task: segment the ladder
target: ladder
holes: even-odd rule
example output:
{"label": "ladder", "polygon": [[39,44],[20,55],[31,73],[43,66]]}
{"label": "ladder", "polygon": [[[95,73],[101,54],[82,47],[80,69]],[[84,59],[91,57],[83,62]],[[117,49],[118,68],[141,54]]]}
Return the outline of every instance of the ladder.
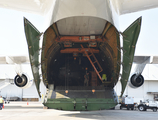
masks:
{"label": "ladder", "polygon": [[[91,50],[90,48],[89,51],[91,53],[90,56],[85,48],[84,54],[85,52],[86,57],[87,57],[91,64],[98,76],[101,81],[103,82],[101,77],[99,73],[103,71],[102,67],[101,66],[95,56]],[[97,70],[95,64],[96,63],[97,64],[100,70],[100,71]],[[91,58],[90,59],[91,55],[93,57],[95,61],[93,62]],[[84,48],[82,44],[81,43],[81,48]],[[89,49],[89,46],[88,47]]]}

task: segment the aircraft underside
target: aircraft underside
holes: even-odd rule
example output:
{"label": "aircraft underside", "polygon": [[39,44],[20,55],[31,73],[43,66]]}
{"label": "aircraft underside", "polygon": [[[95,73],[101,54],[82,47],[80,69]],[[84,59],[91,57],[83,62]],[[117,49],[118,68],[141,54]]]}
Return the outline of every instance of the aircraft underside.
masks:
{"label": "aircraft underside", "polygon": [[[45,96],[45,100],[43,104],[48,107],[57,109],[66,110],[92,110],[109,109],[114,107],[117,103],[117,97],[113,89],[117,82],[119,77],[121,62],[121,53],[119,32],[117,30],[112,24],[107,21],[100,18],[92,17],[87,17],[82,16],[76,17],[66,18],[58,21],[50,26],[45,32],[43,38],[43,42],[41,58],[41,63],[42,75],[43,81],[46,86],[48,90]],[[37,52],[39,48],[38,43],[30,42],[32,38],[33,39],[38,39],[40,33],[34,28],[30,22],[25,19],[25,26],[29,25],[31,26],[25,27],[26,36],[28,41],[28,46],[30,55],[30,59],[36,85],[39,91],[39,82],[40,77],[39,73],[33,71],[37,70],[39,65],[38,60],[38,52]],[[128,77],[127,71],[125,71],[124,76]],[[131,64],[127,64],[129,65],[128,71],[130,71]],[[132,56],[127,62],[133,60]],[[28,32],[31,31],[31,34]],[[32,30],[35,29],[35,31]]]}

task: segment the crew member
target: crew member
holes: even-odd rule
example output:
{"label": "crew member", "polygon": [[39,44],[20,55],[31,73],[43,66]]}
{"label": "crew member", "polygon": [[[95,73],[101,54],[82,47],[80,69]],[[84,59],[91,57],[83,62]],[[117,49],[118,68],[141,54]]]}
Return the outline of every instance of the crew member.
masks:
{"label": "crew member", "polygon": [[0,97],[0,110],[2,110],[4,101],[1,95]]}
{"label": "crew member", "polygon": [[103,82],[107,81],[107,79],[106,74],[103,74],[102,76],[102,80]]}

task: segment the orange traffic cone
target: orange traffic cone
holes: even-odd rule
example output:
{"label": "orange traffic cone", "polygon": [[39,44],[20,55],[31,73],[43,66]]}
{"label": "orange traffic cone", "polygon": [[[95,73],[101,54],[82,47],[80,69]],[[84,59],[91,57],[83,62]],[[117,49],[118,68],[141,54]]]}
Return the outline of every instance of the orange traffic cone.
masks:
{"label": "orange traffic cone", "polygon": [[3,107],[4,109],[4,104]]}
{"label": "orange traffic cone", "polygon": [[28,101],[27,104],[28,105],[29,105]]}

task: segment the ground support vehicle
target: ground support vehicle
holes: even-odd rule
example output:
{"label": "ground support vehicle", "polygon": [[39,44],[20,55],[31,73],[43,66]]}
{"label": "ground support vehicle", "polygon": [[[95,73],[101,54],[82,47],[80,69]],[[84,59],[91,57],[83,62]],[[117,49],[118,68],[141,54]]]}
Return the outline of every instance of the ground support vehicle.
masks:
{"label": "ground support vehicle", "polygon": [[127,108],[127,110],[131,110],[129,109],[134,110],[135,104],[125,104],[121,103],[120,108],[120,109],[125,108]]}
{"label": "ground support vehicle", "polygon": [[152,101],[149,101],[145,102],[141,102],[138,106],[138,110],[141,111],[146,111],[148,109],[152,109],[154,113],[155,112],[156,112],[158,108],[158,102]]}
{"label": "ground support vehicle", "polygon": [[134,102],[134,98],[133,97],[129,97],[125,96],[127,97],[122,97],[122,101],[120,102],[121,106],[120,104],[120,109],[125,108],[127,108],[127,110],[131,110],[129,109],[134,110],[135,103]]}

